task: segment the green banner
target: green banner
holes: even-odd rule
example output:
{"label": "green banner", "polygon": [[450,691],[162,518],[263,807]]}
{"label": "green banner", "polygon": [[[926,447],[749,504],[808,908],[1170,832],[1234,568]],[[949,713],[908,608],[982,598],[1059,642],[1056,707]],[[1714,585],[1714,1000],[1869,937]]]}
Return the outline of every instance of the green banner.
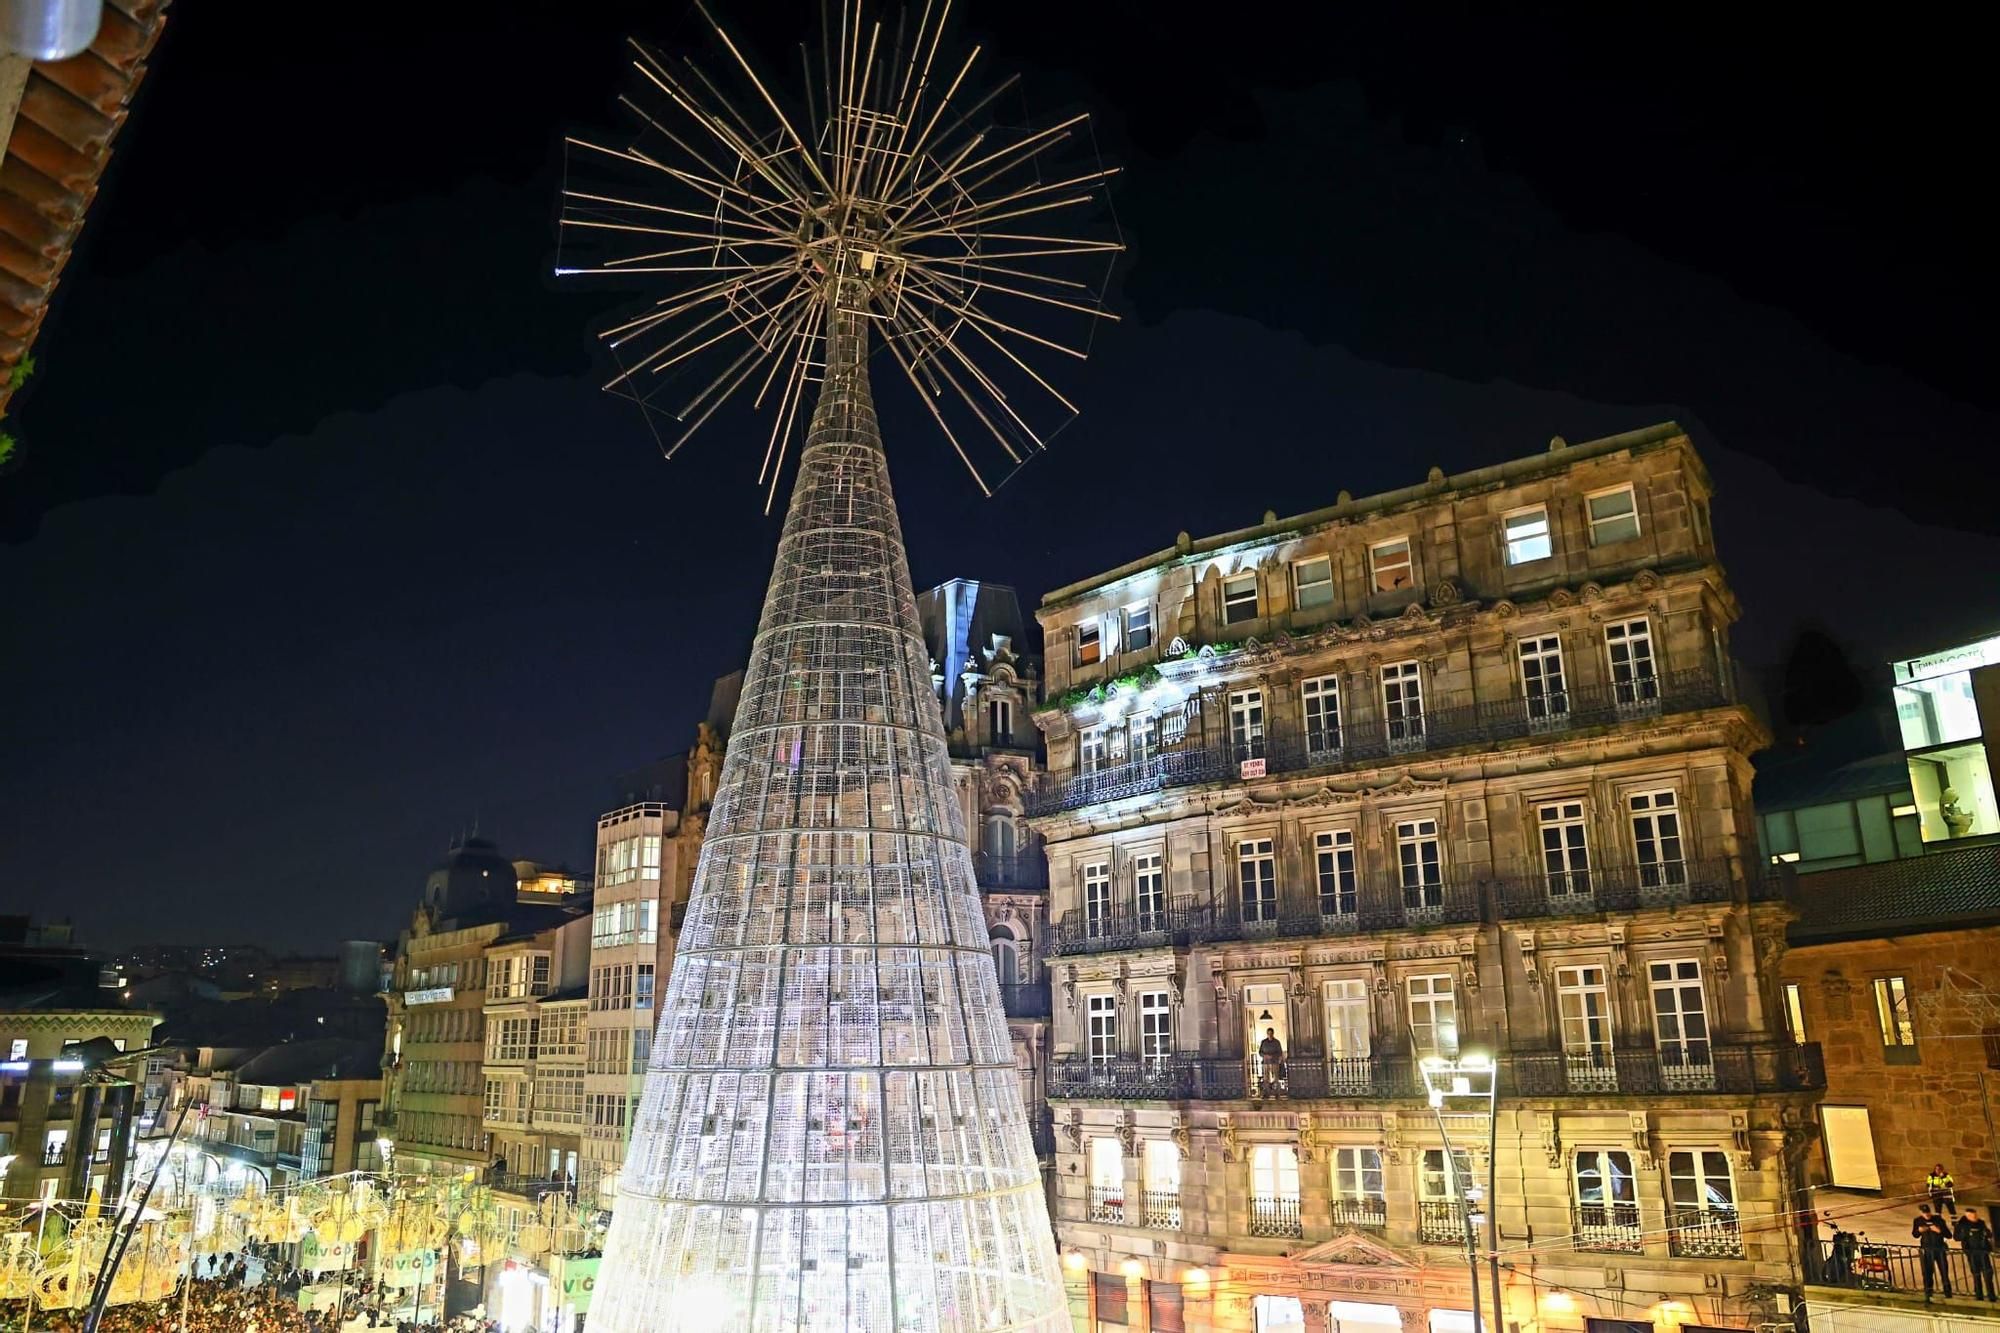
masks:
{"label": "green banner", "polygon": [[556,1271],[553,1276],[561,1291],[562,1304],[572,1308],[576,1314],[588,1313],[601,1261],[599,1257],[578,1257],[558,1256],[551,1262]]}
{"label": "green banner", "polygon": [[401,1288],[413,1287],[435,1280],[440,1255],[436,1249],[425,1248],[410,1250],[391,1256],[383,1266],[381,1282],[387,1286]]}

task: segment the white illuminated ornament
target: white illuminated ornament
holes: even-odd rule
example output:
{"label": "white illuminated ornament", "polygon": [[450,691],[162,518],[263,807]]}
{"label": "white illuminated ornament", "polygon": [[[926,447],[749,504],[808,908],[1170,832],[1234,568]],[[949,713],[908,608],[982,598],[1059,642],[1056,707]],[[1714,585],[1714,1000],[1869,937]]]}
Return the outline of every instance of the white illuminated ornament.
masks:
{"label": "white illuminated ornament", "polygon": [[1070,1318],[888,477],[866,365],[871,346],[885,347],[967,466],[980,476],[945,407],[969,414],[1015,462],[1044,444],[1030,403],[1069,405],[1025,359],[1046,348],[1082,356],[1029,313],[1000,318],[988,306],[1095,318],[1100,290],[1047,265],[1108,258],[1118,244],[1041,234],[1096,197],[1108,171],[1043,180],[1035,163],[1083,122],[1005,136],[971,124],[992,98],[952,105],[966,77],[934,69],[946,7],[925,8],[908,48],[843,4],[823,62],[822,106],[789,119],[720,28],[714,29],[752,86],[761,134],[697,71],[682,79],[645,51],[634,66],[668,102],[632,149],[598,149],[673,191],[665,200],[565,189],[565,225],[634,248],[581,273],[701,275],[610,334],[623,368],[608,387],[647,402],[657,376],[705,354],[723,366],[679,413],[690,434],[739,388],[776,408],[761,478],[774,495],[802,403],[819,387],[667,989],[589,1316],[592,1332],[1068,1330]]}

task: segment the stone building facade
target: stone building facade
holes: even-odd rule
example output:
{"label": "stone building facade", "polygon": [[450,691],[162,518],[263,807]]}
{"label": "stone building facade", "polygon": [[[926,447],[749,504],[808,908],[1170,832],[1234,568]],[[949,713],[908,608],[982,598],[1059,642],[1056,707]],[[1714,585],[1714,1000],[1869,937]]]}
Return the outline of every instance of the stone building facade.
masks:
{"label": "stone building facade", "polygon": [[[1781,1315],[1798,1243],[1787,1221],[1810,1138],[1818,1052],[1785,1036],[1777,980],[1789,907],[1772,895],[1755,842],[1749,758],[1768,733],[1737,693],[1727,637],[1737,611],[1708,526],[1709,479],[1686,434],[1671,423],[1414,486],[1164,550],[1045,597],[1047,772],[1027,801],[1049,862],[1058,1231],[1083,1327],[1362,1331],[1470,1327],[1465,1220],[1453,1165],[1493,1185],[1507,1323],[1563,1331],[1596,1319],[1751,1327]],[[1424,1061],[1451,1063],[1478,1051],[1498,1063],[1498,1119],[1455,1102],[1442,1122],[1426,1103]]]}
{"label": "stone building facade", "polygon": [[1806,1162],[1818,1208],[1875,1237],[1907,1242],[1909,1216],[1924,1196],[1926,1174],[1941,1163],[1955,1176],[1959,1201],[1986,1205],[2000,1197],[2000,1142],[1995,1138],[1996,1098],[2000,1092],[2000,897],[2000,854],[1989,844],[1798,876],[1794,892],[1799,908],[1783,970],[1787,1003],[1798,1037],[1821,1046],[1826,1070],[1822,1145]]}
{"label": "stone building facade", "polygon": [[483,1126],[488,1138],[488,1177],[498,1189],[532,1201],[551,1188],[573,1193],[579,1177],[581,1153],[583,1027],[579,1000],[588,974],[592,917],[579,915],[541,929],[503,936],[485,949],[485,1025]]}
{"label": "stone building facade", "polygon": [[1050,1006],[1046,973],[1047,863],[1041,844],[1025,818],[1025,802],[1041,771],[1040,740],[1032,717],[1041,703],[1040,659],[1026,648],[1025,624],[1014,588],[958,578],[918,595],[918,613],[933,664],[933,683],[943,715],[956,792],[973,850],[975,877],[984,907],[1015,1061],[1021,1073],[1024,1102],[1037,1122],[1037,1150],[1052,1181],[1053,1147],[1045,1108]]}

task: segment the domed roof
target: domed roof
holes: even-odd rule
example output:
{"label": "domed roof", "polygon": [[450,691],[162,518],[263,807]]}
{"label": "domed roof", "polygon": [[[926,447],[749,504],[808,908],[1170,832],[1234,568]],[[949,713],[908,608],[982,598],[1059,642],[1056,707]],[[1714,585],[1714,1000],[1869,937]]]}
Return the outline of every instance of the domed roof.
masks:
{"label": "domed roof", "polygon": [[426,881],[425,904],[447,918],[484,907],[511,902],[515,896],[517,880],[513,863],[501,854],[492,841],[478,836],[467,836],[454,841],[442,862],[431,871]]}

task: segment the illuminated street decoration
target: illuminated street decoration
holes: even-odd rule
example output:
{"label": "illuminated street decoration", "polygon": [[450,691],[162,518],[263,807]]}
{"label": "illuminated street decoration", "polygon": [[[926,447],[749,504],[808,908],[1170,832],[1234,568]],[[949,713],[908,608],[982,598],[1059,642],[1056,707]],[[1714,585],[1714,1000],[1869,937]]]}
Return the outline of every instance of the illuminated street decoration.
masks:
{"label": "illuminated street decoration", "polygon": [[634,67],[666,100],[631,148],[594,150],[651,174],[657,193],[626,197],[567,189],[566,227],[629,248],[581,272],[688,274],[687,285],[610,333],[622,369],[608,387],[646,402],[659,375],[707,352],[722,366],[677,414],[689,424],[668,453],[739,389],[774,410],[761,479],[774,495],[804,398],[819,387],[660,1019],[590,1315],[593,1331],[1067,1329],[1065,1297],[915,603],[866,368],[871,348],[884,347],[983,488],[955,409],[1016,463],[1046,442],[1037,409],[1071,407],[1029,363],[1044,350],[1083,355],[1046,317],[1096,317],[1100,288],[1061,266],[1106,263],[1118,243],[1065,238],[1060,219],[1087,215],[1108,172],[1040,173],[1039,155],[1080,132],[1081,116],[1044,131],[1000,134],[972,124],[992,98],[960,98],[971,61],[953,75],[937,65],[942,7],[889,34],[843,7],[826,49],[817,106],[788,117],[719,27],[769,135],[722,101],[713,81],[642,51]]}

